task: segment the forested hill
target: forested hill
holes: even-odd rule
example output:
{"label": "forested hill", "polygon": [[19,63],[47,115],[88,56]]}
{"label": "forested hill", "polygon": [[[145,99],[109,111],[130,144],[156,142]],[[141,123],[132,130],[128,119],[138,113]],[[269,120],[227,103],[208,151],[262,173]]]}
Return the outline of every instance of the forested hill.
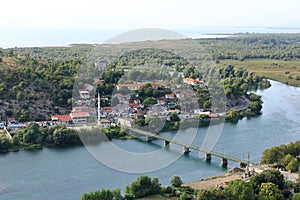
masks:
{"label": "forested hill", "polygon": [[[1,108],[0,113],[2,119],[6,117],[15,117],[21,121],[34,120],[43,120],[50,117],[51,114],[65,113],[69,112],[71,108],[73,87],[74,81],[78,70],[87,59],[96,46],[90,45],[77,44],[66,47],[40,47],[22,48],[0,49],[0,104]],[[258,59],[267,59],[271,66],[281,70],[284,78],[294,81],[294,85],[300,84],[300,71],[298,63],[298,59],[300,55],[300,34],[238,34],[231,37],[220,39],[202,39],[196,40],[209,52],[221,68],[234,64],[236,69],[242,68],[247,70],[247,64],[248,60]],[[182,72],[188,64],[185,60],[176,55],[168,54],[162,51],[145,50],[143,51],[137,51],[134,55],[134,59],[130,53],[115,60],[107,60],[110,67],[133,66],[143,64],[150,61],[164,65],[173,67]],[[285,63],[294,63],[286,69]],[[261,69],[267,70],[266,65],[261,65]],[[254,67],[259,66],[261,62],[255,62]],[[261,75],[269,74],[259,71],[256,72]],[[95,67],[94,62],[90,62],[90,67]],[[269,68],[271,72],[274,72],[273,68]],[[108,76],[109,72],[104,75]]]}
{"label": "forested hill", "polygon": [[38,59],[27,56],[19,56],[15,54],[13,55],[7,55],[2,57],[0,65],[0,93],[1,115],[7,117],[15,117],[21,121],[34,120],[42,120],[54,113],[64,113],[71,109],[71,102],[74,80],[76,74],[81,62],[77,60],[70,59],[65,61],[61,60],[52,60]]}

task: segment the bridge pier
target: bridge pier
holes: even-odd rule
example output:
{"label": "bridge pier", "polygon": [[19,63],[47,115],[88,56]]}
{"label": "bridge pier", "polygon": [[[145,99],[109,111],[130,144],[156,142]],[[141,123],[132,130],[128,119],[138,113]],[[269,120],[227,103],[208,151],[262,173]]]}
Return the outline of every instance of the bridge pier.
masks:
{"label": "bridge pier", "polygon": [[190,152],[190,151],[189,147],[183,146],[183,153],[185,153],[185,154]]}
{"label": "bridge pier", "polygon": [[170,146],[170,142],[165,140],[164,141],[164,145],[165,147],[169,147]]}
{"label": "bridge pier", "polygon": [[154,139],[152,138],[154,137],[148,136],[150,135],[145,135],[145,141],[148,142]]}
{"label": "bridge pier", "polygon": [[224,158],[222,158],[221,165],[222,163],[222,167],[227,167],[228,163],[228,160]]}
{"label": "bridge pier", "polygon": [[211,154],[207,153],[205,157],[206,161],[211,161]]}

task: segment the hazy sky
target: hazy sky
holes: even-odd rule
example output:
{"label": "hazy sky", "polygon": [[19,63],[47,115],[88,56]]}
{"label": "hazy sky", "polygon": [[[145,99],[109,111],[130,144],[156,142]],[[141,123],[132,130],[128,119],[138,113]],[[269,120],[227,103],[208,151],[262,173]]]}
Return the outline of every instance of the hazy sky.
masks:
{"label": "hazy sky", "polygon": [[[202,33],[225,33],[248,32],[296,32],[300,30],[300,16],[299,12],[300,4],[300,0],[286,0],[282,1],[274,0],[162,0],[74,0],[3,0],[0,5],[0,18],[1,22],[0,29],[0,48],[27,46],[66,45],[72,43],[97,43],[102,42],[114,35],[127,31],[144,28],[161,28],[176,31],[190,37],[197,37]],[[256,29],[252,27],[271,28],[299,28],[297,29]],[[244,29],[240,27],[248,27]]]}
{"label": "hazy sky", "polygon": [[89,28],[112,29],[128,29],[145,28],[192,29],[207,26],[253,26],[272,27],[276,26],[285,27],[300,27],[300,15],[299,11],[300,5],[300,0],[287,0],[283,1],[269,0],[209,0],[205,1],[201,0],[82,0],[78,1],[60,0],[6,0],[1,2],[1,10],[0,14],[1,22],[0,30],[23,29],[54,29],[61,28],[65,29],[72,28]]}

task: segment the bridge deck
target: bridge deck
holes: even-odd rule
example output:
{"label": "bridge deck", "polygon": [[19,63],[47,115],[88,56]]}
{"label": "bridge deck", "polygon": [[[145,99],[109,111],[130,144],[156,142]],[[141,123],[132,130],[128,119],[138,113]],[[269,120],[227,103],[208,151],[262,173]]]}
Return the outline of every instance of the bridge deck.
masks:
{"label": "bridge deck", "polygon": [[183,142],[178,141],[152,133],[145,131],[137,129],[130,128],[126,131],[132,134],[138,134],[143,135],[154,138],[159,139],[185,147],[208,154],[228,160],[239,163],[247,163],[247,161],[231,156],[221,153],[214,151],[207,150],[193,145],[187,144]]}

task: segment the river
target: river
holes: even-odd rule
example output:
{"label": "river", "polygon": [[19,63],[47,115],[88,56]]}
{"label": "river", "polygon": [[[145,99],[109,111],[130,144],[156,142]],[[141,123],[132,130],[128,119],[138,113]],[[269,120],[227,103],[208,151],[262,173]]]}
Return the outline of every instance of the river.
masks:
{"label": "river", "polygon": [[[82,145],[77,147],[57,148],[46,148],[35,150],[30,150],[0,154],[0,200],[30,200],[34,199],[39,200],[49,199],[56,200],[69,200],[79,199],[83,193],[102,188],[120,188],[124,191],[125,186],[129,184],[142,174],[133,174],[117,171],[106,166],[101,163],[88,153],[88,152]],[[285,85],[271,80],[272,87],[265,90],[258,90],[257,94],[262,95],[264,103],[263,106],[263,115],[254,118],[241,120],[236,124],[226,123],[214,150],[241,158],[245,158],[249,149],[250,153],[250,160],[253,162],[259,162],[262,151],[266,148],[284,143],[288,143],[300,139],[300,88]],[[191,151],[190,154],[182,156],[172,164],[164,168],[144,175],[157,176],[163,185],[169,184],[169,179],[174,175],[180,176],[184,182],[188,182],[195,181],[199,179],[223,174],[226,169],[222,168],[220,164],[220,159],[213,157],[211,163],[208,163],[199,156],[198,152]],[[137,140],[114,140],[115,144],[128,149],[134,148],[137,152],[157,150],[161,148],[162,141],[155,141],[148,143]],[[198,144],[203,137],[202,133],[208,128],[199,128],[199,136],[196,137],[194,144]],[[170,137],[175,134],[173,132],[167,132],[162,135]],[[238,165],[229,161],[229,168]]]}

